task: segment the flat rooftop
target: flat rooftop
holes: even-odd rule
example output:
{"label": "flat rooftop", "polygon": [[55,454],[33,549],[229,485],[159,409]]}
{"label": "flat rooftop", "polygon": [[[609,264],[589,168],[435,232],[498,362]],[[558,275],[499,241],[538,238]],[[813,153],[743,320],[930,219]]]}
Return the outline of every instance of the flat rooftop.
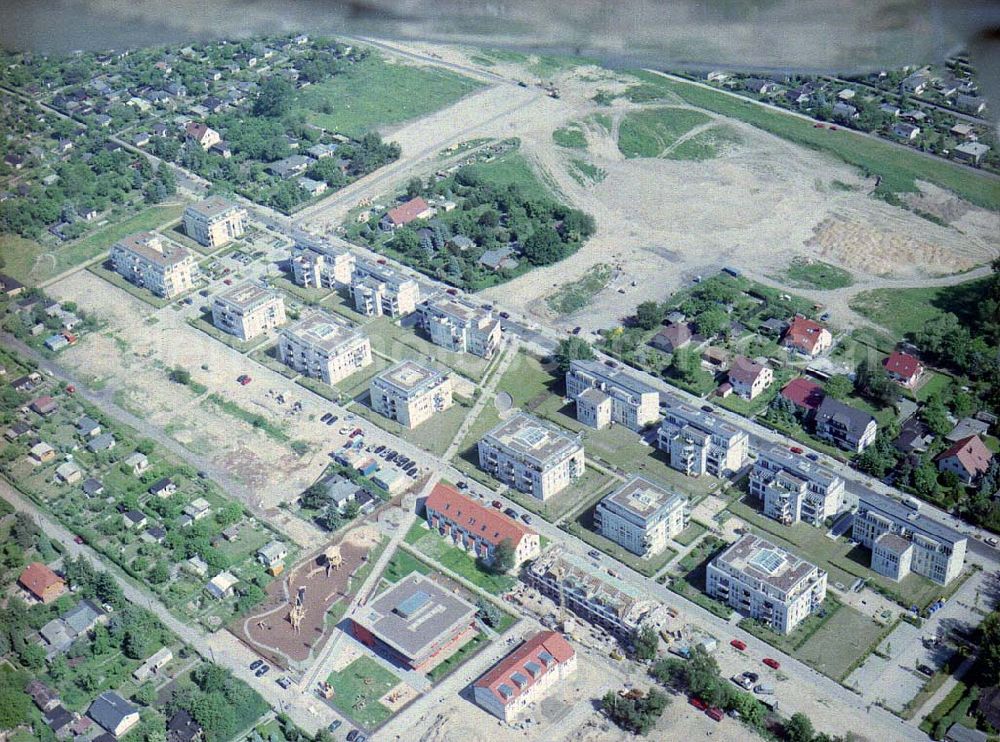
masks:
{"label": "flat rooftop", "polygon": [[286,334],[297,340],[319,347],[327,351],[333,351],[345,343],[361,335],[360,328],[344,318],[324,312],[318,312],[303,319],[282,331],[282,334]]}
{"label": "flat rooftop", "polygon": [[561,459],[575,452],[581,445],[575,437],[552,424],[525,413],[519,413],[502,422],[486,435],[485,440],[495,445],[499,445],[514,454],[544,464],[557,458]]}
{"label": "flat rooftop", "polygon": [[445,371],[407,359],[378,374],[375,379],[380,385],[390,387],[405,395],[410,394],[423,388],[432,386],[446,375]]}
{"label": "flat rooftop", "polygon": [[809,577],[817,569],[815,565],[793,554],[754,534],[746,534],[717,557],[716,561],[727,565],[734,570],[773,587],[783,593],[789,593],[801,582]]}
{"label": "flat rooftop", "polygon": [[900,523],[905,523],[908,529],[920,532],[946,543],[955,544],[966,541],[966,536],[955,530],[907,506],[893,498],[880,494],[865,488],[859,495],[859,506],[863,503],[871,510],[878,512]]}
{"label": "flat rooftop", "polygon": [[165,240],[159,235],[148,232],[141,232],[121,238],[116,245],[144,259],[161,266],[166,267],[178,264],[190,258],[191,254],[187,249],[175,243]]}
{"label": "flat rooftop", "polygon": [[[684,421],[692,427],[711,434],[726,438],[731,438],[741,433],[740,430],[712,414],[686,404],[673,402],[668,404],[665,415],[673,416]],[[661,425],[669,425],[668,419],[665,417]]]}
{"label": "flat rooftop", "polygon": [[413,279],[399,271],[389,266],[365,261],[360,261],[356,263],[354,274],[354,280],[358,281],[368,278],[394,286],[401,286],[409,282],[416,283]]}
{"label": "flat rooftop", "polygon": [[199,202],[187,206],[186,211],[206,219],[210,219],[224,214],[238,207],[236,204],[218,195],[213,195]]}
{"label": "flat rooftop", "polygon": [[216,301],[221,302],[242,310],[250,309],[265,304],[280,296],[252,282],[248,281],[229,288],[215,297]]}
{"label": "flat rooftop", "polygon": [[410,659],[420,658],[428,649],[471,622],[476,611],[474,605],[419,573],[411,574],[379,595],[355,616],[354,620],[388,645]]}
{"label": "flat rooftop", "polygon": [[491,312],[463,301],[458,300],[446,295],[440,295],[426,300],[425,304],[431,310],[437,313],[443,314],[454,319],[463,324],[471,324],[481,326],[493,319]]}
{"label": "flat rooftop", "polygon": [[640,396],[644,394],[659,394],[658,390],[635,375],[619,367],[611,368],[598,361],[588,360],[573,360],[571,364],[571,370],[577,370],[600,379],[608,384],[628,391]]}
{"label": "flat rooftop", "polygon": [[766,459],[801,479],[823,485],[829,486],[842,478],[830,469],[801,455],[793,453],[783,448],[776,448],[760,452],[757,460]]}
{"label": "flat rooftop", "polygon": [[641,518],[646,519],[665,508],[671,509],[686,499],[680,494],[672,492],[642,476],[635,476],[603,499],[601,503],[610,503]]}

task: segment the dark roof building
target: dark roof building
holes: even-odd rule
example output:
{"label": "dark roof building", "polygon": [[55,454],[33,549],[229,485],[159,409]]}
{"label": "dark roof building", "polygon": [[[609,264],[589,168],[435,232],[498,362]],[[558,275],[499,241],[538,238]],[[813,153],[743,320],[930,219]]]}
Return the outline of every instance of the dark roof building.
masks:
{"label": "dark roof building", "polygon": [[826,396],[815,413],[816,433],[818,437],[833,442],[840,447],[857,452],[861,452],[874,441],[877,431],[877,422],[870,413],[853,407],[831,397]]}

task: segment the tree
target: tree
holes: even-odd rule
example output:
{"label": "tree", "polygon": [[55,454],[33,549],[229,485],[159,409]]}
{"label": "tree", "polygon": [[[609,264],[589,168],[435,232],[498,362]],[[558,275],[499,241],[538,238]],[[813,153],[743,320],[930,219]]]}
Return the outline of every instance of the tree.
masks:
{"label": "tree", "polygon": [[491,566],[494,572],[502,574],[510,571],[514,567],[516,559],[516,552],[512,541],[509,537],[504,539],[495,547]]}
{"label": "tree", "polygon": [[346,519],[353,520],[360,514],[361,508],[356,500],[351,500],[344,506],[344,516]]}
{"label": "tree", "polygon": [[413,199],[420,195],[423,191],[423,181],[418,177],[414,177],[409,180],[406,187],[406,194],[409,199]]}
{"label": "tree", "polygon": [[896,398],[896,387],[885,371],[881,363],[873,362],[866,356],[857,366],[855,381],[855,389],[861,394],[884,406],[894,402]]}
{"label": "tree", "polygon": [[641,628],[635,635],[633,641],[635,648],[635,656],[641,660],[651,660],[656,658],[659,645],[659,639],[655,629],[651,626],[647,625]]}
{"label": "tree", "polygon": [[253,105],[253,115],[270,118],[279,118],[291,109],[295,90],[291,83],[282,77],[271,76],[261,86]]}
{"label": "tree", "polygon": [[157,700],[157,694],[155,686],[150,682],[146,682],[140,686],[132,697],[133,700],[145,706],[150,706]]}
{"label": "tree", "polygon": [[486,625],[495,628],[500,625],[503,617],[502,611],[495,605],[491,602],[483,598],[478,598],[477,603],[477,614]]}
{"label": "tree", "polygon": [[824,391],[826,395],[838,400],[843,400],[850,394],[854,387],[850,379],[846,375],[838,374],[831,377],[824,385]]}
{"label": "tree", "polygon": [[978,629],[980,638],[979,645],[980,649],[979,654],[978,667],[984,688],[1000,682],[1000,612],[994,610],[981,623]]}
{"label": "tree", "polygon": [[572,360],[593,360],[595,356],[589,343],[578,337],[571,337],[561,340],[554,355],[558,365],[559,371],[564,374],[569,371]]}
{"label": "tree", "polygon": [[28,680],[26,673],[22,672],[10,672],[3,675],[0,684],[0,729],[7,730],[13,729],[27,722],[31,709],[31,699],[23,690]]}
{"label": "tree", "polygon": [[711,337],[723,332],[729,325],[730,321],[729,314],[723,309],[719,307],[714,307],[699,314],[695,320],[699,333],[706,337]]}
{"label": "tree", "polygon": [[190,385],[191,381],[191,375],[188,370],[180,366],[176,366],[168,372],[168,377],[172,382],[184,385]]}
{"label": "tree", "polygon": [[550,224],[543,224],[525,240],[522,247],[525,257],[534,265],[546,265],[556,262],[565,256],[565,248],[558,232]]}
{"label": "tree", "polygon": [[323,508],[327,503],[327,489],[325,481],[321,480],[309,486],[303,493],[300,498],[301,505],[305,508],[316,510]]}
{"label": "tree", "polygon": [[660,324],[662,317],[659,306],[655,301],[646,301],[639,304],[636,311],[636,324],[641,328],[645,330],[651,330]]}
{"label": "tree", "polygon": [[784,733],[785,739],[789,742],[811,742],[815,734],[813,726],[809,718],[800,712],[797,712],[787,721],[784,727]]}

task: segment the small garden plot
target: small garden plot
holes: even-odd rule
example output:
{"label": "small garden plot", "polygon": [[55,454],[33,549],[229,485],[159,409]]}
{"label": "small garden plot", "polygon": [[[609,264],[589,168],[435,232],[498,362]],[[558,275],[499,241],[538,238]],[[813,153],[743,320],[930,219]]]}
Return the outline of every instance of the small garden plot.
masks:
{"label": "small garden plot", "polygon": [[334,672],[327,679],[335,692],[331,702],[334,707],[363,727],[370,729],[376,727],[391,717],[392,712],[378,701],[401,682],[399,678],[370,657],[361,656],[339,672]]}

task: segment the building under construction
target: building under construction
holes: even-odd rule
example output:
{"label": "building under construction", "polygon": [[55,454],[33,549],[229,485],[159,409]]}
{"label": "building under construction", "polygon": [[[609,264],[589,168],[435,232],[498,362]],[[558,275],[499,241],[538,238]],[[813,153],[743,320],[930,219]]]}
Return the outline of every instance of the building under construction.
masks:
{"label": "building under construction", "polygon": [[617,579],[613,583],[598,576],[593,565],[581,558],[556,546],[531,564],[523,573],[523,580],[559,605],[561,610],[568,610],[581,618],[626,640],[630,639],[639,627],[647,623],[659,628],[669,617],[665,606],[644,596],[641,591]]}

